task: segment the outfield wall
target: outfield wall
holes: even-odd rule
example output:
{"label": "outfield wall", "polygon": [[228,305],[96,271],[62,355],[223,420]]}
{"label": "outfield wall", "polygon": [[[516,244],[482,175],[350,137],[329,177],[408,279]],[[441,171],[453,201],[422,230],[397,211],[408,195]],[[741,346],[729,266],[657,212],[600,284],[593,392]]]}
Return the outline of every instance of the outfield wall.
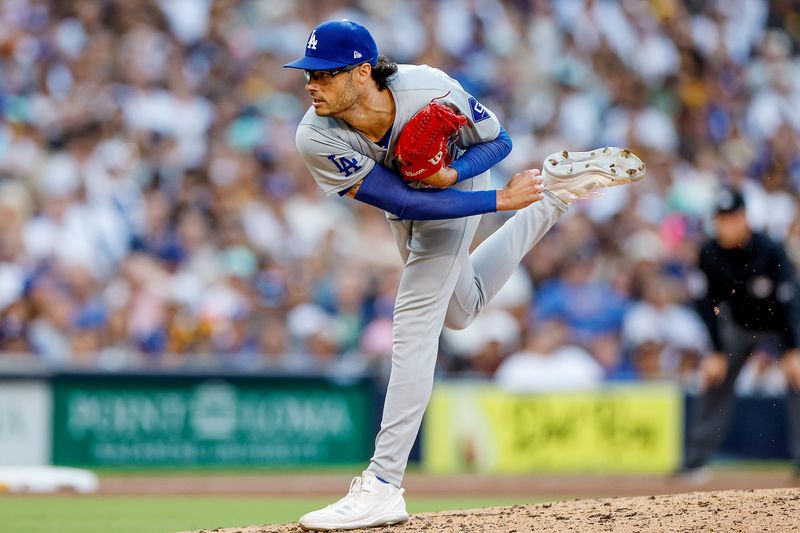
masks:
{"label": "outfield wall", "polygon": [[423,463],[427,470],[438,473],[473,471],[489,473],[513,473],[523,471],[566,473],[600,472],[605,473],[664,473],[674,471],[680,465],[683,439],[683,396],[675,385],[641,384],[618,385],[592,391],[538,395],[507,393],[486,384],[441,384],[434,392],[428,409],[424,432]]}
{"label": "outfield wall", "polygon": [[[344,382],[322,377],[203,373],[43,373],[0,374],[0,465],[135,466],[294,466],[366,463],[372,453],[374,436],[379,424],[385,384],[367,377]],[[681,461],[687,413],[693,402],[672,384],[620,384],[589,392],[536,395],[507,394],[484,382],[441,382],[436,385],[422,431],[422,446],[411,455],[431,472],[476,471],[490,473],[534,472],[661,473],[674,469]],[[737,416],[721,453],[749,459],[788,459],[783,398],[739,398]]]}
{"label": "outfield wall", "polygon": [[178,466],[183,465],[271,465],[348,464],[361,461],[371,452],[372,382],[364,379],[346,383],[337,383],[321,378],[309,378],[229,376],[222,378],[203,376],[126,375],[100,376],[60,375],[53,378],[53,459],[56,464]]}
{"label": "outfield wall", "polygon": [[52,418],[52,399],[50,383],[39,379],[20,379],[12,380],[0,378],[0,466],[30,465],[34,466],[50,464],[52,457],[51,451],[54,445],[51,438]]}

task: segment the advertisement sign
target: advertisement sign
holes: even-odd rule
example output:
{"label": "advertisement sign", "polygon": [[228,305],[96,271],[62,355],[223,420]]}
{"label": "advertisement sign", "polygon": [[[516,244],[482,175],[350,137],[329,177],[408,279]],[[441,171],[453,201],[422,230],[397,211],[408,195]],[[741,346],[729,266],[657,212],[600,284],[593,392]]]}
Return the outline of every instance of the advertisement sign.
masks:
{"label": "advertisement sign", "polygon": [[371,452],[371,405],[366,384],[337,385],[324,380],[245,379],[241,380],[198,379],[182,380],[113,377],[101,380],[76,377],[58,377],[54,382],[54,463],[65,465],[223,465],[329,463],[348,463],[364,461]]}
{"label": "advertisement sign", "polygon": [[0,466],[32,466],[50,464],[50,446],[51,400],[49,383],[41,381],[13,380],[0,380]]}
{"label": "advertisement sign", "polygon": [[677,387],[669,385],[629,385],[589,392],[529,395],[507,393],[487,385],[465,384],[444,384],[436,386],[424,421],[423,456],[426,470],[439,473],[474,471],[498,473],[536,472],[663,473],[673,471],[680,462],[682,439],[682,395]]}

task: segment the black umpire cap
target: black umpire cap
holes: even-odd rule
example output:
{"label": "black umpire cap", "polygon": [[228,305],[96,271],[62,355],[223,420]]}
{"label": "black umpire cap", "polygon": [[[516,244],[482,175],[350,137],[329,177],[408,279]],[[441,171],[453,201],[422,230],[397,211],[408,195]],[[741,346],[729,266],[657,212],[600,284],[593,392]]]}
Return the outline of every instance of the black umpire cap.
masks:
{"label": "black umpire cap", "polygon": [[734,188],[725,186],[721,188],[716,195],[714,203],[714,214],[725,214],[734,212],[745,208],[745,201],[743,196],[740,191]]}

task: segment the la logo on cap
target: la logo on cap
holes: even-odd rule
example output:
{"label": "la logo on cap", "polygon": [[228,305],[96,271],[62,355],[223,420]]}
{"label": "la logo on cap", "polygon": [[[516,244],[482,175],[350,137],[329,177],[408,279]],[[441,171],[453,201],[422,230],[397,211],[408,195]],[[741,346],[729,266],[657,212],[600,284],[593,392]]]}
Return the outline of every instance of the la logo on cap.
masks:
{"label": "la logo on cap", "polygon": [[313,30],[309,38],[307,45],[307,49],[311,49],[316,50],[318,42],[316,38],[316,30]]}

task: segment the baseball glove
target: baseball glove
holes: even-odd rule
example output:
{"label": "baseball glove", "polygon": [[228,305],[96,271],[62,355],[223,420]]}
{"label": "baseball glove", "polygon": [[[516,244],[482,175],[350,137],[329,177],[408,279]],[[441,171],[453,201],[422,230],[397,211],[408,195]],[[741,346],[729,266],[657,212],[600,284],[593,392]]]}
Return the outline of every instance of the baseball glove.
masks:
{"label": "baseball glove", "polygon": [[429,104],[414,115],[405,126],[400,135],[394,152],[400,163],[400,172],[405,180],[422,180],[437,173],[444,166],[450,163],[447,147],[450,137],[467,124],[467,119],[463,116],[456,113],[447,106],[437,103],[434,98]]}

